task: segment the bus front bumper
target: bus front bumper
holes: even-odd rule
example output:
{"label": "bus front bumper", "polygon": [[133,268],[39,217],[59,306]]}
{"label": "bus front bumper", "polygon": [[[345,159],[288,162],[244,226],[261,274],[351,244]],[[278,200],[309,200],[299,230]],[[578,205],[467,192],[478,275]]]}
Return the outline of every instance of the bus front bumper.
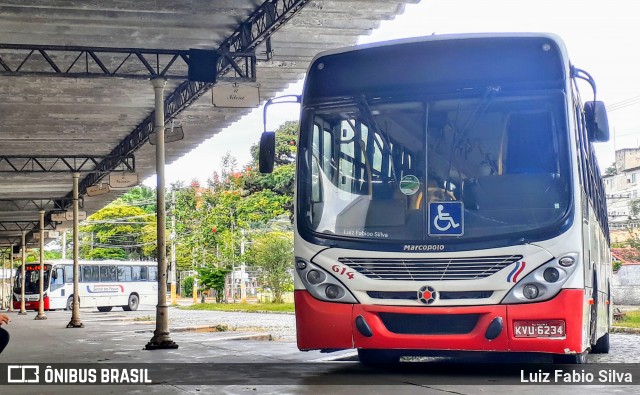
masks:
{"label": "bus front bumper", "polygon": [[[583,290],[564,290],[551,300],[537,303],[508,305],[441,307],[410,307],[330,303],[317,300],[304,290],[295,290],[295,297],[298,346],[300,350],[361,348],[374,349],[499,351],[554,353],[558,354],[582,352],[582,328],[584,297]],[[514,322],[523,321],[530,323],[553,321],[564,321],[565,335],[550,337],[523,337],[515,335]]]}
{"label": "bus front bumper", "polygon": [[[25,310],[39,310],[40,302],[39,300],[34,301],[26,300],[25,301]],[[44,296],[44,310],[49,310],[50,308],[50,301],[48,296]],[[19,311],[21,307],[21,303],[18,299],[17,301],[14,297],[13,302],[13,308]]]}

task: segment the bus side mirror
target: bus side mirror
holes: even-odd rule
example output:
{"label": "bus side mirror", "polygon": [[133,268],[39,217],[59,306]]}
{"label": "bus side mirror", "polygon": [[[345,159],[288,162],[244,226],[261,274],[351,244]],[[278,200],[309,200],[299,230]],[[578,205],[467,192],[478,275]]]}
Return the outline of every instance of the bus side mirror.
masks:
{"label": "bus side mirror", "polygon": [[593,142],[605,142],[609,140],[609,130],[607,112],[604,103],[601,101],[587,101],[584,106],[584,111],[586,120],[586,124],[589,140]]}
{"label": "bus side mirror", "polygon": [[264,174],[272,172],[274,167],[275,155],[276,139],[275,132],[263,132],[261,136],[260,142],[259,153],[259,168],[260,172]]}

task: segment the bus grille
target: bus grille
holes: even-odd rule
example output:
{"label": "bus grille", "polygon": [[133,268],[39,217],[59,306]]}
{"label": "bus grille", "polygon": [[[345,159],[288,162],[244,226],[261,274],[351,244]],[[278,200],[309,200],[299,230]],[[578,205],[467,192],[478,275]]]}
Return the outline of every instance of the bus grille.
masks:
{"label": "bus grille", "polygon": [[[473,299],[485,299],[489,298],[493,295],[493,291],[441,291],[437,293],[440,300],[450,300]],[[376,299],[407,300],[416,300],[418,299],[416,291],[400,291],[396,292],[392,291],[367,291],[367,295],[371,298]]]}
{"label": "bus grille", "polygon": [[403,314],[382,312],[378,314],[386,328],[392,333],[401,334],[428,335],[453,334],[466,334],[471,332],[477,324],[480,314]]}
{"label": "bus grille", "polygon": [[505,255],[499,256],[455,258],[380,258],[376,259],[368,258],[338,258],[339,262],[350,267],[368,278],[379,280],[405,280],[409,281],[444,280],[471,280],[485,278],[497,272],[522,259],[522,255]]}

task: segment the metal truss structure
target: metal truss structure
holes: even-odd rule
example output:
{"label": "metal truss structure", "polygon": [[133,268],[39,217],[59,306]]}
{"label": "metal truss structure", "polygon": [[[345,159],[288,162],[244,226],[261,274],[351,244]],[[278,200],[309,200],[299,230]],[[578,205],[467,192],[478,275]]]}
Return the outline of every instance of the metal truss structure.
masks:
{"label": "metal truss structure", "polygon": [[[212,87],[213,83],[188,80],[189,63],[191,58],[189,50],[55,46],[10,44],[0,44],[0,74],[9,76],[36,75],[69,78],[110,78],[149,79],[158,78],[184,80],[175,90],[167,95],[164,102],[165,122],[170,122]],[[267,0],[254,10],[217,49],[216,80],[256,81],[256,48],[264,42],[268,60],[271,53],[270,36],[274,33],[306,5],[310,0]],[[22,155],[18,156],[0,156],[0,173],[17,172],[79,172],[84,174],[78,186],[80,196],[86,194],[87,188],[97,184],[110,172],[120,168],[133,171],[135,167],[134,154],[149,138],[153,131],[154,115],[153,111],[106,156],[69,156],[51,157]],[[55,210],[67,210],[73,203],[73,195],[71,191],[62,198],[41,199],[15,199],[10,202],[0,200],[0,205],[11,205],[19,210],[34,208],[41,209],[52,204]],[[0,231],[36,231],[40,221],[2,221],[0,225]],[[12,235],[5,235],[0,238],[8,244],[20,244],[20,238]],[[56,226],[49,219],[45,219],[45,226]],[[2,53],[2,50],[12,50],[11,54]]]}
{"label": "metal truss structure", "polygon": [[[269,38],[280,27],[289,20],[309,2],[309,0],[269,0],[257,8],[220,46],[218,50],[222,53],[228,55],[221,58],[217,72],[218,78],[223,77],[232,70],[238,73],[237,69],[231,65],[234,54],[255,53],[256,47]],[[212,83],[185,81],[165,98],[165,122],[169,122],[210,89],[213,85]],[[154,113],[150,113],[110,154],[109,157],[118,157],[132,154],[144,144],[153,130]],[[97,184],[105,175],[97,172],[89,175],[80,181],[79,186],[80,194],[84,194],[87,187]],[[99,170],[107,172],[114,169],[107,163],[99,163]]]}
{"label": "metal truss structure", "polygon": [[[12,50],[11,55],[0,54],[0,75],[36,75],[75,78],[88,78],[111,77],[133,79],[159,78],[184,80],[188,78],[188,71],[191,60],[189,50],[180,50],[68,46],[0,44],[0,50]],[[221,71],[231,67],[241,80],[255,80],[255,69],[256,59],[254,53],[230,52],[223,50],[218,50],[219,59],[216,70]]]}
{"label": "metal truss structure", "polygon": [[135,158],[132,154],[113,157],[115,156],[109,156],[79,155],[69,156],[39,156],[9,155],[0,155],[0,173],[35,173],[48,172],[59,173],[82,172],[106,172],[106,170],[100,170],[100,164],[107,162],[112,170],[119,167],[123,170],[128,171],[135,171]]}

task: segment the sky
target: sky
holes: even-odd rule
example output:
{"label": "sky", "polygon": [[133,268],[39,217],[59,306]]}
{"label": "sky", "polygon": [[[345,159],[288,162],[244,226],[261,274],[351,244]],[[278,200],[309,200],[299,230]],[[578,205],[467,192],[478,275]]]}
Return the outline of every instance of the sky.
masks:
{"label": "sky", "polygon": [[[359,44],[435,34],[488,32],[546,32],[558,34],[566,44],[571,62],[592,75],[597,85],[597,100],[605,101],[608,111],[611,138],[609,142],[596,144],[596,153],[602,170],[613,164],[615,149],[640,147],[640,105],[640,22],[640,1],[624,0],[535,0],[423,0],[418,4],[410,4],[405,7],[404,13],[389,21],[384,21],[371,35],[360,38]],[[241,167],[250,161],[249,147],[258,141],[263,128],[262,111],[260,107],[166,168],[166,185],[180,180],[188,182],[197,177],[203,183],[215,170],[219,171],[220,160],[210,158],[221,158],[229,150],[237,159]],[[268,129],[272,130],[285,121],[298,119],[298,106],[277,105],[268,110]],[[299,82],[292,85],[281,94],[300,94],[303,84]],[[587,83],[580,85],[583,100],[592,100],[591,91]],[[155,176],[144,183],[150,186],[155,184]]]}

